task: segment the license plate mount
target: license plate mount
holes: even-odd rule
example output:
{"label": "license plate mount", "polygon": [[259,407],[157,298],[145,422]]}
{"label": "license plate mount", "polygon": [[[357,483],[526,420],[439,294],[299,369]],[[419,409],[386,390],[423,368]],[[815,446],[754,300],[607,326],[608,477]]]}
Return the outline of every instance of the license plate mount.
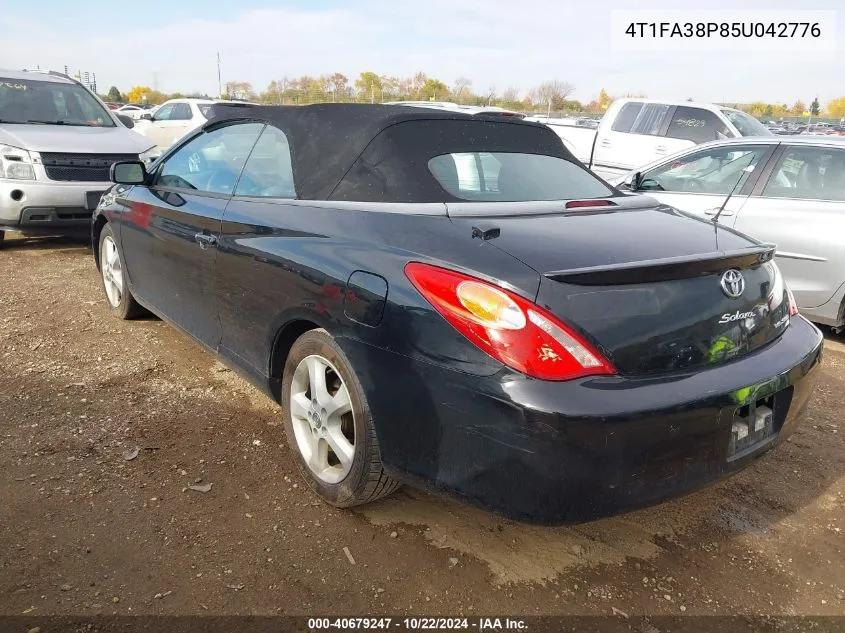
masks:
{"label": "license plate mount", "polygon": [[772,442],[777,438],[780,426],[776,413],[779,398],[771,397],[752,402],[737,411],[731,429],[731,435],[727,455],[728,461],[733,461],[759,451]]}

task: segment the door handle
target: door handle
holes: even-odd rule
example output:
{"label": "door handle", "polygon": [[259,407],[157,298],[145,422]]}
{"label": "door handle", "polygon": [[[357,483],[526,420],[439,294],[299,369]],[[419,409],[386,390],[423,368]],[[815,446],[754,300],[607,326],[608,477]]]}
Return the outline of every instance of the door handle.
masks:
{"label": "door handle", "polygon": [[658,153],[666,153],[668,147],[660,145],[655,147],[655,151]]}
{"label": "door handle", "polygon": [[605,139],[601,140],[599,144],[603,147],[609,147],[611,146],[611,142],[608,140]]}
{"label": "door handle", "polygon": [[[704,214],[708,216],[715,216],[719,212],[719,208],[712,208],[704,211]],[[722,217],[732,216],[736,213],[733,210],[725,209],[719,214],[721,218]]]}
{"label": "door handle", "polygon": [[217,238],[213,235],[202,233],[198,233],[194,235],[195,241],[199,243],[201,249],[206,250],[210,246],[214,246],[217,242]]}

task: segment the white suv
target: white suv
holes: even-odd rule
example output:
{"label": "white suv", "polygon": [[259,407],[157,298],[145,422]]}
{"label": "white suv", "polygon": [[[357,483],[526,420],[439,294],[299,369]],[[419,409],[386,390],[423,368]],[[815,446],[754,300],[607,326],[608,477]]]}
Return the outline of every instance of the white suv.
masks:
{"label": "white suv", "polygon": [[92,213],[102,194],[111,186],[109,171],[112,163],[123,160],[150,160],[152,143],[128,128],[132,123],[113,114],[98,97],[82,84],[61,73],[39,71],[0,71],[0,243],[8,230],[30,235],[88,232]]}
{"label": "white suv", "polygon": [[214,105],[232,104],[243,104],[244,102],[190,98],[168,100],[162,104],[153,114],[143,113],[135,128],[137,132],[145,136],[155,144],[159,153],[163,152],[179,139],[195,129],[203,125],[212,115],[212,109]]}

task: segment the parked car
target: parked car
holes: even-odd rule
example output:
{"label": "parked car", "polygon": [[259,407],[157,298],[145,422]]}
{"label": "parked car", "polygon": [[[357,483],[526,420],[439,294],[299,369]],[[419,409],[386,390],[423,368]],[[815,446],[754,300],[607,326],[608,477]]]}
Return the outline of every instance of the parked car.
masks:
{"label": "parked car", "polygon": [[630,98],[613,101],[595,130],[581,125],[552,121],[546,122],[563,140],[568,149],[589,168],[604,178],[616,177],[649,162],[705,142],[725,138],[752,136],[771,136],[771,132],[755,118],[739,110],[707,103],[660,101]]}
{"label": "parked car", "polygon": [[109,168],[116,160],[146,160],[152,144],[131,130],[132,121],[118,116],[84,85],[65,75],[53,72],[0,70],[0,242],[8,230],[30,235],[47,233],[56,234],[87,230],[100,195],[110,187]]}
{"label": "parked car", "polygon": [[[147,170],[142,162],[120,162],[111,169],[115,187],[103,198],[92,224],[92,244],[108,304],[117,317],[130,318],[148,309],[192,336],[280,402],[287,438],[305,480],[322,499],[341,508],[372,501],[409,482],[458,496],[519,519],[553,523],[581,521],[692,490],[741,469],[794,431],[811,393],[824,342],[818,329],[798,314],[773,257],[774,248],[722,226],[713,226],[641,196],[624,195],[583,167],[547,126],[511,119],[383,105],[327,104],[297,107],[221,108],[210,121],[171,148]],[[467,182],[457,175],[455,156],[474,155],[476,176]]]}
{"label": "parked car", "polygon": [[[704,218],[713,219],[757,238],[777,245],[776,258],[803,314],[815,322],[839,328],[845,326],[845,250],[842,246],[845,235],[845,138],[826,136],[791,136],[770,138],[736,139],[706,144],[647,165],[615,182],[628,190],[638,181],[637,190],[674,207]],[[733,191],[730,200],[721,208],[727,197]]]}
{"label": "parked car", "polygon": [[170,100],[162,104],[153,112],[145,112],[141,114],[135,129],[154,143],[159,153],[167,149],[176,141],[188,133],[201,126],[208,120],[211,109],[215,104],[240,103],[221,100],[213,100],[190,98]]}
{"label": "parked car", "polygon": [[411,107],[419,107],[458,112],[473,115],[496,115],[521,119],[526,116],[521,113],[496,106],[474,106],[464,105],[452,102],[412,101],[399,101],[385,102],[384,105],[395,105]]}
{"label": "parked car", "polygon": [[127,116],[134,120],[139,120],[143,114],[148,112],[148,109],[140,105],[134,104],[124,104],[114,110],[116,114],[119,114]]}
{"label": "parked car", "polygon": [[576,125],[582,127],[587,127],[591,129],[598,129],[601,120],[587,117],[578,117],[575,122]]}

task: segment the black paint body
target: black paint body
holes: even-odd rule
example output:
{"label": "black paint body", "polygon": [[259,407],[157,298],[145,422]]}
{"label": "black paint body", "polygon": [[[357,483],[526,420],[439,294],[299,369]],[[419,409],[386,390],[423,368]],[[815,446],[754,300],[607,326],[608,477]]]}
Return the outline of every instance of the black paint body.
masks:
{"label": "black paint body", "polygon": [[[750,249],[760,245],[742,235],[655,205],[644,209],[642,199],[609,211],[479,219],[444,215],[421,215],[293,201],[244,199],[117,185],[106,197],[94,216],[94,239],[105,220],[112,223],[132,292],[139,302],[188,333],[278,400],[285,353],[296,335],[313,326],[325,328],[344,349],[361,381],[372,412],[386,470],[400,480],[448,493],[522,520],[550,523],[582,521],[654,502],[701,487],[745,466],[792,432],[811,392],[822,350],[822,334],[802,317],[792,317],[788,327],[756,320],[758,331],[733,336],[732,357],[707,358],[706,347],[738,326],[717,324],[720,314],[764,302],[765,289],[750,287],[742,298],[731,301],[720,292],[717,275],[635,284],[590,286],[552,279],[544,273],[672,257]],[[509,369],[477,348],[446,322],[413,287],[402,270],[410,260],[439,264],[496,282],[553,311],[598,346],[619,369],[619,375],[554,382],[533,379]],[[728,459],[732,422],[739,407],[777,392],[779,435],[741,459]],[[573,296],[589,290],[633,289],[656,292],[644,301],[658,300],[685,318],[626,315],[616,294],[605,304],[613,319],[604,322],[591,313],[581,322],[566,318]],[[485,223],[499,227],[499,236],[488,240],[473,238],[473,227]],[[700,291],[707,298],[688,316],[686,307]]]}

